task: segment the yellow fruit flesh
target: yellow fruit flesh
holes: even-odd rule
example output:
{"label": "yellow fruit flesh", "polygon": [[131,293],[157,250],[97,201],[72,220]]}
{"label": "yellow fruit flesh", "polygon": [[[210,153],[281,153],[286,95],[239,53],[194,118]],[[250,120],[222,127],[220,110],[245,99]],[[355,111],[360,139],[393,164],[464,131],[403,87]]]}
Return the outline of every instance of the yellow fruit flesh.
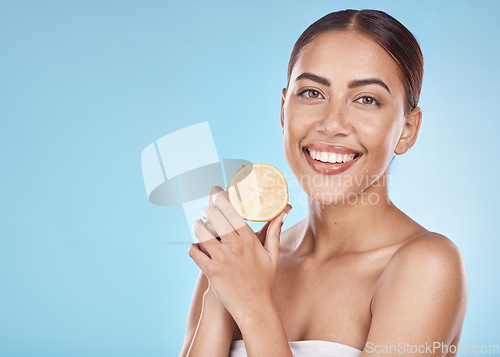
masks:
{"label": "yellow fruit flesh", "polygon": [[288,202],[288,188],[285,178],[281,172],[272,165],[264,164],[253,164],[241,168],[234,174],[229,183],[228,190],[229,200],[239,214],[246,220],[263,222],[271,220],[282,212],[285,208]]}

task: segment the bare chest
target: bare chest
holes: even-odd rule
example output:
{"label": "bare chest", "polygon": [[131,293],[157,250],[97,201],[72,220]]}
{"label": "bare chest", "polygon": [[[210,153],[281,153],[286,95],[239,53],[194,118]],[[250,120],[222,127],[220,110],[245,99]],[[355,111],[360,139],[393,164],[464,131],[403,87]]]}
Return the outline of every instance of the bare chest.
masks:
{"label": "bare chest", "polygon": [[[377,279],[379,275],[379,269],[373,267],[367,269],[355,264],[326,264],[318,266],[285,262],[280,261],[273,286],[273,298],[289,341],[308,340],[323,340],[336,342],[362,349],[367,338],[371,320],[370,305]],[[234,339],[242,339],[241,333],[237,327]]]}

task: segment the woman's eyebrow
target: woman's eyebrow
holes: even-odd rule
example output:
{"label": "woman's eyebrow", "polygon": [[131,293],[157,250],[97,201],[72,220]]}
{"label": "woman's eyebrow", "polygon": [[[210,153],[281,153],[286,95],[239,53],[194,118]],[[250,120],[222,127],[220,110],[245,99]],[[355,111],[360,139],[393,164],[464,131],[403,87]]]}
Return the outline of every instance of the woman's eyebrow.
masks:
{"label": "woman's eyebrow", "polygon": [[295,81],[297,81],[303,79],[309,79],[316,82],[326,86],[330,86],[330,81],[327,79],[323,77],[318,76],[308,72],[305,72],[296,77]]}
{"label": "woman's eyebrow", "polygon": [[376,78],[370,78],[368,79],[354,80],[349,83],[348,88],[353,88],[368,85],[374,84],[382,86],[385,89],[392,95],[390,90],[386,84],[381,80]]}
{"label": "woman's eyebrow", "polygon": [[[388,86],[381,80],[377,78],[370,78],[368,79],[364,79],[354,80],[349,83],[348,88],[352,89],[353,88],[374,84],[382,86],[385,89],[392,95],[392,94]],[[298,81],[302,79],[309,79],[316,82],[326,86],[331,86],[330,81],[326,78],[307,72],[305,72],[296,77],[295,81]]]}

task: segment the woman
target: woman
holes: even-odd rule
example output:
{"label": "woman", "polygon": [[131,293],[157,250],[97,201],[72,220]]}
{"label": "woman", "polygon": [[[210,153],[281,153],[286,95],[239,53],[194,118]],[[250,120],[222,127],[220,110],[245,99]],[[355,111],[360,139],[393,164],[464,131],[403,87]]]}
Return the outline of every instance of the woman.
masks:
{"label": "woman", "polygon": [[283,221],[291,206],[255,234],[228,203],[226,192],[219,188],[212,188],[210,205],[202,212],[207,221],[196,221],[192,229],[201,242],[190,247],[189,254],[201,270],[194,292],[181,356],[332,356],[455,356],[462,328],[467,298],[466,276],[458,248],[445,236],[427,230],[399,210],[389,199],[387,184],[391,158],[409,151],[417,139],[422,114],[418,104],[423,72],[423,59],[418,43],[404,26],[384,12],[372,10],[347,10],[329,14],[312,24],[298,39],[290,58],[287,87],[282,91],[281,116],[286,160],[308,197],[308,216],[286,231],[280,232]]}

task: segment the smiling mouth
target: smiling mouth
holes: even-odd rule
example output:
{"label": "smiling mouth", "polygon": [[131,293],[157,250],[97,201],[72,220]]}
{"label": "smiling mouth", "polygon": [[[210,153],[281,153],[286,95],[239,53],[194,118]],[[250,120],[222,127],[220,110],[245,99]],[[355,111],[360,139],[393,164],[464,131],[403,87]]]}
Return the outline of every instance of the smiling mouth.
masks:
{"label": "smiling mouth", "polygon": [[336,165],[340,166],[340,165],[348,163],[359,158],[362,154],[358,153],[344,154],[335,153],[331,152],[325,152],[317,151],[313,150],[306,146],[303,150],[311,159],[327,164]]}

